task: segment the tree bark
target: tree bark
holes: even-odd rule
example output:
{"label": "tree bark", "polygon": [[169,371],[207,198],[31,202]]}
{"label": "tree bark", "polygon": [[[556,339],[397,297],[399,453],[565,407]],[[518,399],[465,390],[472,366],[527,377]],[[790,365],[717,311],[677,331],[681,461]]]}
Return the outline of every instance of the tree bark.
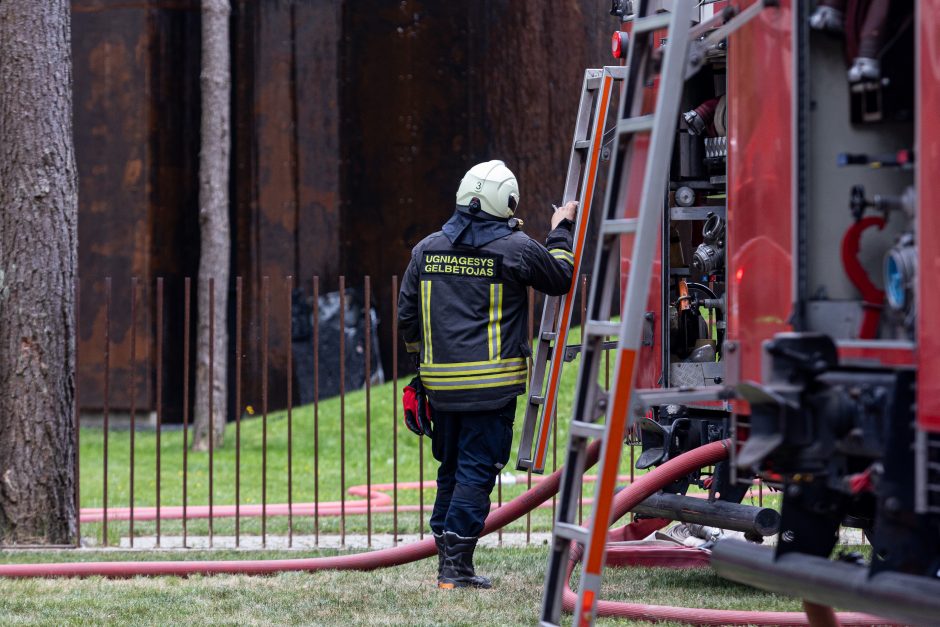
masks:
{"label": "tree bark", "polygon": [[[212,428],[215,446],[221,446],[226,415],[227,345],[226,319],[230,265],[229,193],[230,117],[230,95],[231,91],[229,25],[230,7],[229,0],[202,0],[202,45],[201,100],[202,104],[199,199],[201,232],[198,297],[197,358],[194,450],[206,450],[209,446],[210,421],[209,400],[212,394]],[[214,318],[213,361],[210,375],[210,321]],[[209,278],[214,278],[214,309],[210,310]]]}
{"label": "tree bark", "polygon": [[70,9],[69,0],[0,0],[0,543],[67,543],[74,540],[76,517],[74,498],[74,378],[75,354],[74,297],[77,251],[77,185],[72,132]]}

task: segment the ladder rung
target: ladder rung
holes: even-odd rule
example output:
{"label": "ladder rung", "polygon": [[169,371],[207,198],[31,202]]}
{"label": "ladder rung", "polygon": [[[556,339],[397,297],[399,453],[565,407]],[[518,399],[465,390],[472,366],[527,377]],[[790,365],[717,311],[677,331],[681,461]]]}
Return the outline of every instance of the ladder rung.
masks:
{"label": "ladder rung", "polygon": [[589,139],[577,141],[574,144],[574,148],[577,150],[584,150],[590,147],[591,143]]}
{"label": "ladder rung", "polygon": [[586,422],[579,420],[572,420],[569,429],[571,435],[587,439],[590,438],[601,438],[605,433],[606,425]]}
{"label": "ladder rung", "polygon": [[556,536],[564,538],[568,540],[580,543],[582,545],[586,545],[589,535],[588,530],[581,526],[570,523],[556,522],[554,528],[554,532]]}
{"label": "ladder rung", "polygon": [[602,228],[602,232],[605,234],[619,234],[636,233],[638,222],[636,218],[623,218],[621,219],[613,219],[604,221]]}
{"label": "ladder rung", "polygon": [[647,131],[648,132],[652,130],[654,121],[654,114],[646,115],[623,119],[619,121],[617,127],[619,132],[622,134],[634,133]]}
{"label": "ladder rung", "polygon": [[641,33],[654,31],[669,27],[671,14],[663,12],[634,20],[631,27],[631,36]]}
{"label": "ladder rung", "polygon": [[585,335],[601,336],[605,337],[618,335],[620,331],[620,323],[618,322],[600,321],[592,320],[587,322],[584,328]]}

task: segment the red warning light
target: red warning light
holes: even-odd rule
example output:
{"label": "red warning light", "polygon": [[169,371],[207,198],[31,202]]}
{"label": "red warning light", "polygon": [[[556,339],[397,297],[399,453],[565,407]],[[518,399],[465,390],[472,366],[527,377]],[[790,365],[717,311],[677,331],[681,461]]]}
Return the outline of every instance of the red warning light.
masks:
{"label": "red warning light", "polygon": [[617,59],[622,59],[626,57],[627,53],[628,33],[621,31],[615,31],[612,36],[611,43],[611,49],[613,57]]}

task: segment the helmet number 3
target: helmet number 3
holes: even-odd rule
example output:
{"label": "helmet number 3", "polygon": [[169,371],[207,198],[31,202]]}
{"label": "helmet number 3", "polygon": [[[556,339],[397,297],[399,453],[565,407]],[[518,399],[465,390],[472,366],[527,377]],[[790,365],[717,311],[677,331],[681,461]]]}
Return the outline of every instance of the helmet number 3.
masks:
{"label": "helmet number 3", "polygon": [[475,186],[475,190],[477,191],[481,191],[483,186],[483,181],[478,181]]}

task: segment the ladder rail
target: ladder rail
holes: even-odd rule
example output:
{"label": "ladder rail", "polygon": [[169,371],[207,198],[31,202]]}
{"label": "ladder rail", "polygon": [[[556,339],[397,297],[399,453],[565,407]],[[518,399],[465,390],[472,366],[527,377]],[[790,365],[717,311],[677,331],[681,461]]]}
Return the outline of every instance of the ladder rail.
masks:
{"label": "ladder rail", "polygon": [[[598,384],[600,357],[605,346],[602,333],[585,333],[572,421],[594,423],[601,414],[607,413],[602,440],[600,475],[585,545],[585,558],[574,623],[584,625],[593,623],[611,509],[635,371],[635,362],[642,336],[642,319],[659,221],[662,194],[672,147],[671,135],[677,122],[692,6],[690,2],[676,2],[669,20],[669,43],[666,47],[654,113],[647,128],[635,122],[642,116],[643,101],[653,30],[640,27],[630,41],[625,80],[605,200],[606,209],[589,301],[590,322],[609,320],[620,264],[618,243],[625,229],[604,230],[606,222],[636,216],[636,232],[631,236],[633,248],[629,282],[623,309],[614,374],[613,405]],[[590,429],[572,429],[569,435],[568,455],[562,479],[562,493],[555,523],[571,524],[574,518],[577,492],[583,473]],[[559,622],[564,577],[570,552],[570,539],[554,533],[542,605],[542,624],[554,625]],[[637,15],[645,20],[649,2],[642,0]],[[634,167],[644,158],[645,168]],[[655,25],[663,21],[662,15],[656,17]],[[655,22],[647,20],[643,24],[650,27]]]}
{"label": "ladder rail", "polygon": [[[575,616],[582,623],[592,623],[594,618],[613,500],[626,428],[634,419],[629,409],[635,387],[636,361],[642,340],[642,326],[658,232],[663,190],[666,186],[673,145],[673,137],[678,120],[680,100],[684,82],[692,9],[692,3],[675,2],[672,9],[668,43],[665,48],[655,106],[656,117],[643,170],[638,210],[638,226],[634,241],[621,322],[612,396],[603,441],[589,535]],[[620,197],[629,202],[627,181],[623,181]],[[635,167],[629,179],[638,176]],[[636,149],[636,141],[630,141],[631,149]]]}
{"label": "ladder rail", "polygon": [[[608,66],[600,70],[586,70],[562,202],[579,198],[581,206],[575,228],[574,264],[571,288],[568,294],[558,297],[547,297],[544,302],[540,328],[533,359],[526,410],[517,457],[517,469],[544,473],[548,436],[554,419],[557,400],[557,384],[560,378],[563,353],[559,353],[558,347],[564,347],[570,326],[578,276],[581,268],[602,145],[603,133],[615,75]],[[590,144],[584,155],[578,145],[586,141]],[[578,139],[585,136],[593,119],[592,132],[585,140]],[[590,82],[601,80],[597,89],[590,89]],[[537,431],[538,439],[534,452],[532,446]],[[548,381],[544,380],[547,369],[549,373]]]}
{"label": "ladder rail", "polygon": [[[517,458],[517,470],[532,469],[532,443],[540,405],[543,400],[545,372],[548,356],[551,351],[551,341],[545,334],[550,330],[554,331],[558,318],[558,299],[554,297],[546,297],[543,307],[541,320],[530,371],[527,401]],[[576,145],[586,133],[596,98],[596,90],[590,87],[591,81],[597,74],[598,70],[586,69],[584,75],[581,94],[569,158],[564,196],[573,195],[569,190],[573,172],[577,172],[582,169],[584,160]]]}
{"label": "ladder rail", "polygon": [[540,412],[541,417],[534,456],[533,472],[543,473],[552,426],[557,418],[557,394],[564,365],[564,357],[563,350],[566,345],[574,311],[578,279],[584,259],[584,251],[597,176],[606,119],[608,113],[614,77],[605,67],[602,88],[595,117],[595,125],[588,168],[584,173],[581,191],[580,227],[575,235],[576,239],[575,246],[576,250],[571,289],[568,294],[562,296],[559,304],[560,314],[559,323],[557,327],[545,400]]}

